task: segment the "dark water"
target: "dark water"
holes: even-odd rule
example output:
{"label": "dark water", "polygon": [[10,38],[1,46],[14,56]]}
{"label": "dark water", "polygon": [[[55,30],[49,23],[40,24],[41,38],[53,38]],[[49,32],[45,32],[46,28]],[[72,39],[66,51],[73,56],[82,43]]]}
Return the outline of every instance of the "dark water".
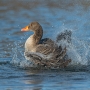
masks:
{"label": "dark water", "polygon": [[[90,65],[90,15],[90,1],[88,0],[0,0],[0,90],[89,90],[90,88],[90,71],[89,73]],[[43,38],[48,37],[54,40],[55,40],[56,37],[58,33],[62,32],[65,30],[71,30],[72,32],[72,44],[68,49],[68,54],[72,60],[72,62],[69,67],[63,70],[42,70],[38,69],[26,68],[30,65],[24,60],[23,51],[24,53],[24,46],[25,40],[33,33],[31,32],[27,32],[23,33],[20,31],[22,27],[26,26],[27,24],[31,22],[32,21],[38,21],[42,26],[44,30],[44,34]]]}

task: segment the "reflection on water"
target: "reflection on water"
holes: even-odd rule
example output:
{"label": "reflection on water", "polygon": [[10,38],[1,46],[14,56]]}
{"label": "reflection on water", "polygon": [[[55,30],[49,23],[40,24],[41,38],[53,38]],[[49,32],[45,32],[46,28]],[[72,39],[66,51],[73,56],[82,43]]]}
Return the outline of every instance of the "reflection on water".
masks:
{"label": "reflection on water", "polygon": [[[86,85],[83,87],[82,85],[83,83],[84,85],[87,80],[88,76],[85,76],[87,77],[84,76],[88,74],[84,72],[79,73],[81,72],[69,72],[65,73],[67,72],[62,72],[61,70],[61,72],[57,70],[58,71],[53,71],[52,73],[52,70],[48,70],[50,71],[41,71],[40,73],[40,71],[37,73],[31,75],[31,72],[27,71],[29,72],[26,74],[30,75],[26,80],[25,78],[24,83],[31,86],[31,88],[35,89],[33,88],[39,88],[40,90],[45,89],[60,89],[60,88],[65,90],[66,89],[70,89],[74,90],[75,86],[77,89],[82,87],[84,88],[88,85]],[[75,83],[70,83],[73,82]]]}
{"label": "reflection on water", "polygon": [[[54,89],[60,89],[64,90],[68,89],[68,90],[72,89],[72,90],[76,89],[78,90],[82,89],[83,90],[90,89],[90,85],[89,74],[88,72],[75,72],[75,70],[78,71],[78,69],[79,65],[77,65],[77,61],[80,64],[87,65],[80,69],[82,69],[86,71],[89,71],[90,66],[89,68],[90,59],[89,61],[90,55],[90,29],[90,1],[88,0],[65,0],[67,1],[61,0],[50,0],[46,1],[42,0],[0,0],[0,27],[1,25],[0,32],[0,69],[1,67],[0,74],[0,88],[3,90],[11,89],[12,90],[31,90]],[[70,71],[71,68],[64,70],[60,71],[56,70],[57,71],[51,70],[36,70],[30,69],[32,70],[23,70],[26,69],[24,66],[29,64],[24,62],[23,61],[24,43],[27,38],[32,34],[32,32],[28,32],[24,33],[20,32],[21,28],[28,24],[28,23],[32,21],[38,21],[42,26],[44,30],[44,34],[43,38],[48,37],[54,40],[56,39],[57,34],[67,29],[72,31],[72,44],[70,48],[68,48],[68,53],[73,60],[73,65],[76,65],[74,69]],[[11,62],[13,58],[14,58],[15,62],[18,61],[16,65],[15,63],[13,64],[9,62]],[[16,55],[15,58],[13,56]],[[17,59],[16,61],[15,59],[16,57]],[[21,65],[22,67],[19,66]]]}

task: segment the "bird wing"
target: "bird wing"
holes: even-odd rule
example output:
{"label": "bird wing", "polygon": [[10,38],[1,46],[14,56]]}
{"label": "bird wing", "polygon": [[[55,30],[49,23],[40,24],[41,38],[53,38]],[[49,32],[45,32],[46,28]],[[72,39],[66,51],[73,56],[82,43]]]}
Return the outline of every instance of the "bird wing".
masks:
{"label": "bird wing", "polygon": [[54,52],[57,46],[55,43],[55,42],[48,38],[45,38],[41,40],[39,45],[37,45],[36,50],[36,52],[43,53],[41,54],[47,55]]}
{"label": "bird wing", "polygon": [[56,41],[58,42],[62,40],[65,40],[69,43],[71,43],[71,38],[72,32],[67,30],[63,31],[65,32],[61,32],[61,33],[57,35]]}
{"label": "bird wing", "polygon": [[55,47],[51,46],[47,44],[39,44],[36,48],[36,52],[37,52],[41,53],[45,55],[49,55],[49,54],[54,52],[55,51]]}

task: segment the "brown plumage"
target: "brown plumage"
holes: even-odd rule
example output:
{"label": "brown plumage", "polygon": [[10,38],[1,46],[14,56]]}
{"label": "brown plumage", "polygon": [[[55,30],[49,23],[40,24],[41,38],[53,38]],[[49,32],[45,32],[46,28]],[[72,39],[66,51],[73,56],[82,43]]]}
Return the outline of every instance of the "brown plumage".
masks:
{"label": "brown plumage", "polygon": [[[35,66],[42,66],[52,68],[57,68],[66,67],[71,61],[70,59],[66,58],[67,54],[66,56],[66,48],[62,49],[62,47],[57,45],[55,42],[48,38],[42,39],[43,31],[42,27],[41,26],[38,22],[31,22],[31,23],[22,29],[20,30],[23,31],[32,31],[35,33],[29,37],[26,41],[25,46],[25,55],[26,59],[31,60]],[[47,58],[48,57],[50,58]]]}

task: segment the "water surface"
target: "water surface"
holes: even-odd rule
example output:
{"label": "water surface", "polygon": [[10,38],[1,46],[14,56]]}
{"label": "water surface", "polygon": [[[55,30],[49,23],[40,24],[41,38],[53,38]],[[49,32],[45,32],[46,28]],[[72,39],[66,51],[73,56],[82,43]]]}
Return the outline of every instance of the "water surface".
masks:
{"label": "water surface", "polygon": [[[90,1],[88,0],[50,0],[52,1],[46,0],[0,0],[0,27],[1,25],[0,32],[0,90],[61,90],[89,90],[90,88],[90,74],[89,69],[90,69],[89,65],[90,57]],[[25,61],[23,56],[24,50],[24,44],[26,40],[32,33],[33,32],[27,32],[23,33],[20,31],[22,27],[26,26],[29,23],[33,21],[38,21],[42,26],[44,30],[44,34],[43,38],[48,37],[54,40],[59,33],[64,31],[65,30],[71,30],[72,32],[72,44],[70,48],[68,48],[68,54],[69,56],[72,60],[71,66],[65,69],[61,70],[46,70],[27,68],[29,63]]]}

